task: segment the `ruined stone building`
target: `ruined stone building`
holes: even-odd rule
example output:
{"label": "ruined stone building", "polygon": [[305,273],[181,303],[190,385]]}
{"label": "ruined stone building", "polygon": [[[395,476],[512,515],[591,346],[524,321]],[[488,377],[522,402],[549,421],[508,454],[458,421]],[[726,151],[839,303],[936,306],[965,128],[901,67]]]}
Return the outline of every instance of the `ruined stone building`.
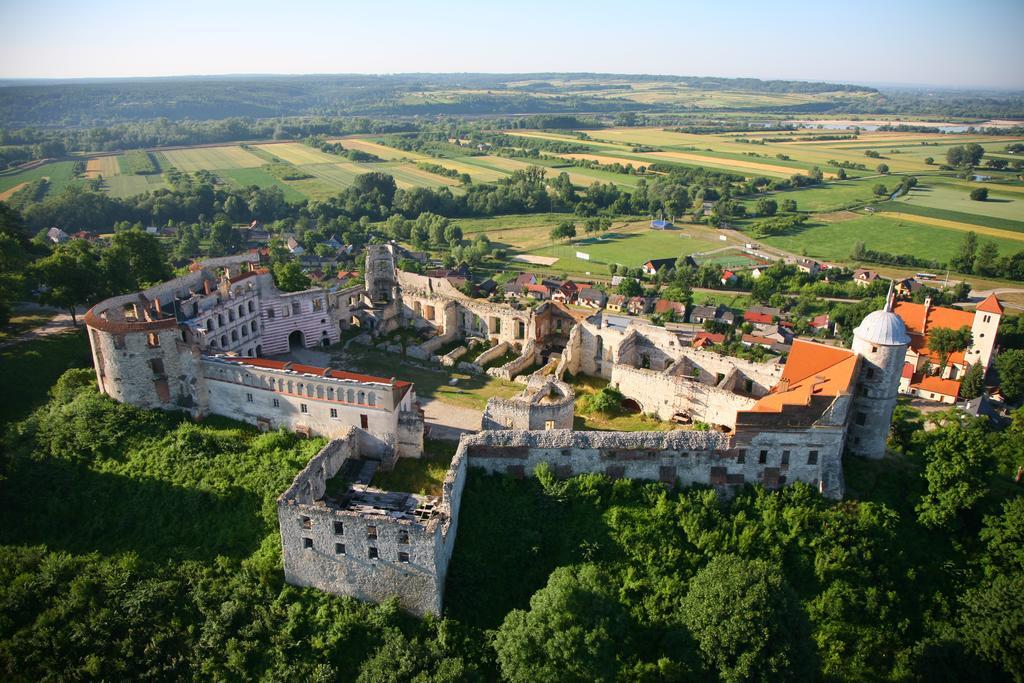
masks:
{"label": "ruined stone building", "polygon": [[107,299],[86,312],[85,318],[100,390],[116,400],[147,408],[187,410],[196,418],[217,413],[269,428],[283,427],[298,432],[335,437],[349,425],[367,430],[390,448],[394,456],[421,452],[423,424],[411,383],[269,360],[260,357],[285,352],[290,348],[324,345],[338,341],[340,332],[353,324],[354,311],[364,317],[361,286],[327,290],[318,288],[287,294],[276,289],[269,272],[256,268],[251,255],[204,261],[186,275],[138,293]]}
{"label": "ruined stone building", "polygon": [[[188,410],[193,415],[221,414],[269,429],[281,428],[329,437],[332,441],[306,465],[277,502],[287,581],[374,602],[397,596],[402,607],[416,614],[439,613],[457,530],[461,496],[469,467],[525,478],[544,465],[558,478],[588,472],[679,485],[708,485],[727,496],[751,482],[772,489],[803,481],[833,500],[843,497],[842,453],[881,458],[913,333],[895,311],[891,294],[884,309],[871,313],[855,331],[851,350],[795,339],[786,362],[755,363],[691,347],[677,331],[546,301],[532,309],[466,297],[447,280],[397,271],[394,244],[367,248],[365,286],[284,294],[248,258],[208,261],[182,277],[138,293],[103,301],[85,314],[100,390],[117,400],[149,408]],[[424,360],[452,341],[478,339],[492,346],[477,359],[515,358],[486,372],[525,384],[522,393],[509,399],[491,398],[481,417],[481,433],[463,436],[438,495],[388,491],[375,486],[375,473],[392,468],[397,458],[422,455],[424,423],[411,382],[264,358],[290,348],[331,343],[356,324],[366,341],[399,328],[416,328],[426,340],[408,353]],[[666,432],[573,432],[574,394],[565,377],[579,374],[607,379],[635,409],[674,422],[704,422],[700,429]],[[992,325],[994,313],[980,309],[979,325]]]}

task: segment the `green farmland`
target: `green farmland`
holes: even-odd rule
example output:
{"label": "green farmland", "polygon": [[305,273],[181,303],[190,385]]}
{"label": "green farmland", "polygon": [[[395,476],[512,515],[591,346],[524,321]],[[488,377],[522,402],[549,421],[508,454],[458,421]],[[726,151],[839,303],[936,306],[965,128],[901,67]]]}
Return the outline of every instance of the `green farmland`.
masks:
{"label": "green farmland", "polygon": [[[946,261],[955,256],[964,238],[964,232],[880,215],[870,215],[837,222],[810,221],[791,234],[762,238],[762,242],[795,253],[823,259],[848,261],[856,242],[864,242],[867,249],[896,254],[910,254],[918,257]],[[1024,241],[979,235],[982,241],[993,240],[1003,255],[1024,250]]]}

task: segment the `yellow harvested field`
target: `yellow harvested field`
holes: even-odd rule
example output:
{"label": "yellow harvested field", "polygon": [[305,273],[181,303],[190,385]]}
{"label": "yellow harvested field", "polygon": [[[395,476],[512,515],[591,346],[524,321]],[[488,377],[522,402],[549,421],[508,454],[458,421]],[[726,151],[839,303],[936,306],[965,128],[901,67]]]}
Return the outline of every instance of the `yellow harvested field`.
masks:
{"label": "yellow harvested field", "polygon": [[644,165],[644,163],[635,160],[605,155],[581,153],[570,153],[566,154],[560,154],[561,157],[569,159],[582,159],[594,161],[598,163],[607,165],[617,163],[624,165],[631,164],[635,167],[639,165]]}
{"label": "yellow harvested field", "polygon": [[460,173],[468,173],[475,182],[492,182],[507,177],[507,174],[495,170],[482,167],[445,158],[446,159],[436,159],[432,162]]}
{"label": "yellow harvested field", "polygon": [[367,140],[355,138],[344,138],[336,140],[332,140],[332,142],[339,142],[347,149],[351,149],[363,151],[377,156],[386,160],[393,160],[405,158],[421,161],[431,160],[431,157],[414,152],[409,152],[390,147],[385,145]]}
{"label": "yellow harvested field", "polygon": [[0,201],[4,201],[8,199],[22,189],[28,185],[28,182],[23,182],[0,193]]}
{"label": "yellow harvested field", "polygon": [[974,232],[980,235],[1024,242],[1024,233],[978,225],[930,217],[889,211],[885,211],[883,215],[894,217],[902,220],[967,232]]}
{"label": "yellow harvested field", "polygon": [[96,157],[88,159],[86,170],[86,175],[88,178],[107,177],[112,177],[120,174],[120,166],[116,156],[110,155],[108,156]]}
{"label": "yellow harvested field", "polygon": [[856,219],[862,216],[852,211],[843,210],[833,212],[816,214],[815,219],[830,223],[836,223]]}
{"label": "yellow harvested field", "polygon": [[203,170],[232,169],[239,168],[256,168],[266,163],[263,159],[235,145],[213,147],[198,147],[183,149],[167,150],[161,151],[165,158],[175,167],[184,172],[193,172]]}
{"label": "yellow harvested field", "polygon": [[[687,161],[717,167],[743,169],[757,172],[782,174],[789,176],[798,173],[807,175],[808,171],[785,166],[749,161],[714,157],[682,152],[654,152],[647,155],[652,157],[663,158],[668,160]],[[824,173],[825,177],[835,177],[830,173]]]}
{"label": "yellow harvested field", "polygon": [[337,163],[341,157],[328,154],[305,144],[294,142],[266,144],[255,145],[256,148],[267,152],[282,159],[287,162],[298,165],[306,164]]}

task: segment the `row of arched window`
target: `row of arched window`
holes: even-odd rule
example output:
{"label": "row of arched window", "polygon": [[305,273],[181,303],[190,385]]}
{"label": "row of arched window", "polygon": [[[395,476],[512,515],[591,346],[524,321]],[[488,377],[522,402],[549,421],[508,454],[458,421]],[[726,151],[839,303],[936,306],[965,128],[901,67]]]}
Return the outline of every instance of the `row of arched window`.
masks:
{"label": "row of arched window", "polygon": [[[376,407],[377,399],[375,392],[361,389],[327,386],[285,378],[268,377],[264,375],[255,375],[242,371],[233,371],[233,380],[239,383],[268,390],[326,400]],[[226,376],[226,369],[221,369],[221,374]]]}

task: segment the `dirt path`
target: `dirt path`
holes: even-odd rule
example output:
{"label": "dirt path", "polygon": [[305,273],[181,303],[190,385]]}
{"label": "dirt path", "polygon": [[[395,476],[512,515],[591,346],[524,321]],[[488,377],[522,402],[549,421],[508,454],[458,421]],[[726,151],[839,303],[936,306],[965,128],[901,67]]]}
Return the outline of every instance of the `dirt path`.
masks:
{"label": "dirt path", "polygon": [[12,187],[7,190],[0,193],[0,201],[4,201],[8,199],[25,187],[30,183],[26,181]]}
{"label": "dirt path", "polygon": [[425,399],[421,397],[420,404],[424,411],[429,437],[448,440],[457,440],[462,433],[474,433],[480,430],[482,412],[478,410],[450,404],[438,399]]}
{"label": "dirt path", "polygon": [[[43,325],[21,333],[14,337],[0,342],[0,349],[9,347],[27,341],[78,330],[80,328],[73,325],[70,313],[53,310],[55,316]],[[16,307],[14,311],[19,312],[46,310],[52,310],[38,307]]]}

